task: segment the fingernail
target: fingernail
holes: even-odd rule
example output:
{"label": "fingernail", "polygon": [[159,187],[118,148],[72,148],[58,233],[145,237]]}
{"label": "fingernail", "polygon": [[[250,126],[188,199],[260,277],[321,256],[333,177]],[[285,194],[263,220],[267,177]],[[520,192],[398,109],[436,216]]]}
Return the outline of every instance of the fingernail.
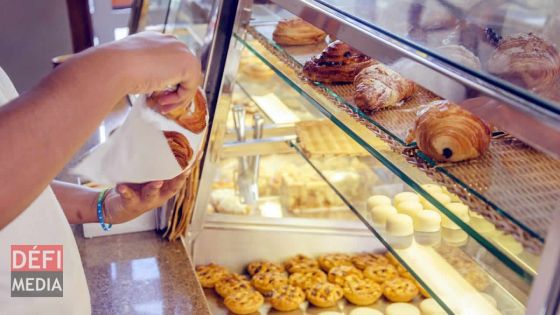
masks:
{"label": "fingernail", "polygon": [[155,181],[151,183],[151,186],[154,188],[161,188],[163,185],[163,181]]}

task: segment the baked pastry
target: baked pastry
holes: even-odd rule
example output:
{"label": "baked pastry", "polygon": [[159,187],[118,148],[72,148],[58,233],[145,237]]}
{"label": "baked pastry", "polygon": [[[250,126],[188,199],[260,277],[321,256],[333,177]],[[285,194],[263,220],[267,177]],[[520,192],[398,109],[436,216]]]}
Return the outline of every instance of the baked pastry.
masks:
{"label": "baked pastry", "polygon": [[385,255],[386,258],[388,259],[389,263],[395,266],[399,265],[400,263],[392,253],[388,252]]}
{"label": "baked pastry", "polygon": [[344,297],[353,304],[358,305],[368,305],[372,304],[378,300],[382,294],[382,286],[370,279],[366,279],[354,276],[350,276],[346,278],[346,280],[343,289]]}
{"label": "baked pastry", "polygon": [[[205,95],[202,89],[198,88],[192,101],[189,106],[175,109],[165,114],[166,117],[175,121],[184,128],[194,133],[199,134],[207,127],[207,103]],[[156,104],[154,100],[159,96],[164,95],[167,91],[153,93],[147,101],[148,105],[153,108]]]}
{"label": "baked pastry", "polygon": [[545,90],[549,89],[558,78],[560,71],[560,57],[554,46],[550,43],[532,33],[526,34],[518,34],[506,37],[501,40],[486,64],[487,71],[491,73],[515,84],[528,89]]}
{"label": "baked pastry", "polygon": [[219,295],[224,298],[233,293],[242,290],[248,290],[253,289],[250,283],[245,276],[239,274],[233,273],[217,281],[214,288]]}
{"label": "baked pastry", "polygon": [[347,277],[351,275],[358,278],[363,278],[362,272],[354,266],[342,265],[331,268],[328,274],[327,278],[329,282],[343,286],[345,282]]}
{"label": "baked pastry", "polygon": [[399,192],[401,193],[397,193],[394,197],[394,205],[397,206],[402,202],[409,201],[420,201],[420,197],[415,193],[411,192]]}
{"label": "baked pastry", "polygon": [[413,224],[413,219],[409,216],[405,214],[398,213],[388,216],[386,223],[385,229],[389,235],[397,237],[403,237],[413,235],[414,231]]}
{"label": "baked pastry", "polygon": [[377,63],[369,57],[361,52],[351,47],[342,41],[336,40],[327,46],[320,55],[314,57],[305,63],[303,69],[303,74],[311,80],[326,83],[353,83],[356,75],[364,68]]}
{"label": "baked pastry", "polygon": [[410,273],[402,264],[397,264],[399,265],[395,266],[400,277],[402,277],[407,279],[412,280],[416,282],[416,279]]}
{"label": "baked pastry", "polygon": [[354,96],[354,100],[357,106],[364,112],[372,112],[384,108],[395,107],[402,101],[412,96],[415,90],[415,84],[384,65],[379,63],[367,67],[361,70],[355,78],[354,83],[355,89]]}
{"label": "baked pastry", "polygon": [[369,279],[381,284],[387,281],[398,277],[398,271],[393,265],[389,264],[379,264],[377,265],[368,266],[364,271],[364,276]]}
{"label": "baked pastry", "polygon": [[283,267],[281,265],[266,261],[255,261],[250,263],[249,263],[246,268],[248,273],[252,276],[253,276],[261,272],[279,272],[283,273],[285,271]]}
{"label": "baked pastry", "polygon": [[266,296],[270,296],[272,294],[273,290],[281,287],[288,284],[288,278],[286,274],[282,272],[261,272],[252,277],[251,283],[253,287]]}
{"label": "baked pastry", "polygon": [[398,277],[387,281],[384,284],[384,289],[383,294],[386,298],[392,302],[408,302],[415,298],[418,295],[419,291],[415,283],[411,280],[403,278]]}
{"label": "baked pastry", "polygon": [[285,269],[290,273],[302,272],[317,269],[319,269],[319,263],[314,259],[301,254],[299,254],[287,260],[283,264]]}
{"label": "baked pastry", "polygon": [[351,260],[355,267],[361,270],[365,270],[368,266],[373,265],[382,265],[389,264],[389,262],[387,258],[381,254],[369,253],[361,253],[354,256],[353,256]]}
{"label": "baked pastry", "polygon": [[212,263],[205,265],[196,265],[195,269],[197,277],[202,287],[207,288],[213,288],[218,281],[229,275],[229,271],[225,267]]}
{"label": "baked pastry", "polygon": [[172,131],[164,131],[163,133],[167,140],[168,144],[174,155],[178,163],[182,169],[186,168],[193,154],[193,150],[190,146],[187,138],[182,134],[178,132]]}
{"label": "baked pastry", "polygon": [[299,305],[305,301],[305,294],[301,288],[294,286],[289,285],[285,285],[285,286],[275,289],[271,298],[270,301],[271,306],[275,309],[282,312],[286,312],[293,311],[299,308]]}
{"label": "baked pastry", "polygon": [[387,196],[383,195],[373,195],[367,199],[367,208],[370,210],[378,206],[385,205],[391,206],[391,200],[392,199]]}
{"label": "baked pastry", "polygon": [[318,307],[325,308],[334,306],[343,296],[343,292],[342,288],[338,285],[327,282],[323,282],[315,285],[307,291],[306,295],[309,302]]}
{"label": "baked pastry", "polygon": [[277,44],[289,46],[305,45],[316,44],[324,41],[327,34],[320,29],[305,21],[300,18],[292,18],[294,19],[283,20],[279,21],[273,33],[273,39]]}
{"label": "baked pastry", "polygon": [[350,315],[383,315],[383,313],[375,309],[367,307],[357,307],[359,308],[354,308],[350,313]]}
{"label": "baked pastry", "polygon": [[224,301],[225,306],[233,313],[242,315],[246,314],[250,314],[255,312],[261,307],[264,302],[263,296],[258,292],[254,290],[241,290],[227,296]]}
{"label": "baked pastry", "polygon": [[338,266],[346,265],[347,266],[352,266],[351,258],[349,255],[340,253],[332,253],[334,254],[330,254],[324,255],[319,257],[318,261],[320,266],[325,272],[329,272],[331,268]]}
{"label": "baked pastry", "polygon": [[375,226],[384,228],[386,224],[387,220],[387,218],[391,216],[392,215],[397,213],[397,209],[394,207],[390,205],[380,205],[373,208],[369,211],[370,213],[371,219]]}
{"label": "baked pastry", "polygon": [[419,307],[423,315],[444,315],[448,313],[437,303],[437,301],[431,298],[422,301],[419,305]]}
{"label": "baked pastry", "polygon": [[385,314],[388,315],[419,315],[421,314],[419,309],[415,305],[407,303],[394,303],[389,305],[388,305],[386,309],[385,310]]}
{"label": "baked pastry", "polygon": [[491,138],[491,130],[481,119],[457,105],[448,101],[433,101],[426,109],[420,112],[417,118],[414,129],[410,134],[408,140],[416,139],[417,144],[420,150],[428,156],[433,159],[440,162],[456,162],[476,158],[483,154],[488,149]]}
{"label": "baked pastry", "polygon": [[295,286],[299,287],[305,291],[309,289],[319,283],[326,282],[327,280],[327,275],[322,271],[318,269],[311,270],[304,272],[298,272],[294,273],[289,276],[289,284]]}

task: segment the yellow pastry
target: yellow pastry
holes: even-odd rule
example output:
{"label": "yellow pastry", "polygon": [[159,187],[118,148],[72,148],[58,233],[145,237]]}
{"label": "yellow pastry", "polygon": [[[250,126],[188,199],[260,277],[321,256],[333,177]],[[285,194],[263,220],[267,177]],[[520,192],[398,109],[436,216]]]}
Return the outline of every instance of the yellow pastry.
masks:
{"label": "yellow pastry", "polygon": [[252,289],[250,282],[244,276],[237,274],[231,274],[225,277],[218,281],[216,283],[214,288],[219,295],[224,298],[233,293],[240,290],[247,290]]}
{"label": "yellow pastry", "polygon": [[225,267],[212,263],[205,265],[200,265],[196,266],[195,270],[196,270],[197,277],[202,287],[207,288],[213,288],[217,282],[228,275],[229,271]]}
{"label": "yellow pastry", "polygon": [[318,307],[325,308],[334,306],[343,296],[343,291],[341,287],[331,283],[326,282],[317,284],[313,287],[308,290],[306,295],[309,302]]}
{"label": "yellow pastry", "polygon": [[372,304],[378,300],[382,294],[382,286],[370,279],[364,279],[359,277],[353,276],[349,276],[346,280],[345,284],[343,288],[344,297],[353,304],[358,305],[368,305]]}
{"label": "yellow pastry", "polygon": [[389,264],[381,264],[377,265],[368,266],[364,271],[364,276],[378,283],[384,283],[384,282],[398,277],[398,271],[393,265]]}
{"label": "yellow pastry", "polygon": [[342,265],[331,268],[328,274],[327,278],[329,282],[343,286],[345,282],[347,277],[351,275],[359,278],[363,278],[362,272],[360,270],[353,266]]}
{"label": "yellow pastry", "polygon": [[343,265],[352,266],[351,258],[349,255],[345,254],[337,253],[332,253],[334,254],[329,254],[321,256],[318,259],[320,267],[326,272],[327,272],[332,268],[334,267]]}
{"label": "yellow pastry", "polygon": [[300,272],[308,270],[318,269],[319,267],[318,261],[314,259],[301,254],[296,255],[296,256],[289,259],[284,262],[284,268],[290,273]]}
{"label": "yellow pastry", "polygon": [[414,299],[419,293],[419,291],[415,283],[411,280],[404,278],[399,278],[390,279],[384,283],[384,289],[383,294],[386,298],[392,302],[408,302]]}
{"label": "yellow pastry", "polygon": [[247,272],[252,276],[253,276],[258,273],[263,272],[284,272],[284,268],[280,265],[271,262],[265,261],[256,261],[248,264],[247,268]]}
{"label": "yellow pastry", "polygon": [[293,311],[299,308],[299,305],[305,301],[305,294],[301,288],[294,286],[289,285],[285,285],[285,286],[275,289],[272,296],[270,300],[271,306],[275,309],[282,312],[286,312]]}
{"label": "yellow pastry", "polygon": [[289,276],[289,284],[295,286],[299,287],[305,291],[306,290],[314,286],[319,283],[326,282],[327,280],[327,275],[322,271],[318,269],[311,270],[304,272],[298,272],[294,273]]}
{"label": "yellow pastry", "polygon": [[241,315],[250,314],[255,312],[261,307],[264,302],[263,296],[258,292],[254,290],[242,290],[231,294],[226,297],[224,301],[225,306],[229,309],[232,313]]}
{"label": "yellow pastry", "polygon": [[363,270],[370,265],[389,264],[389,260],[383,255],[382,254],[368,253],[361,253],[354,256],[353,256],[351,260],[355,267],[361,270]]}
{"label": "yellow pastry", "polygon": [[266,296],[270,296],[274,289],[279,288],[287,284],[288,284],[288,278],[286,274],[282,272],[261,272],[252,277],[251,283],[253,287]]}
{"label": "yellow pastry", "polygon": [[394,205],[397,206],[398,206],[399,203],[406,201],[418,201],[420,200],[419,196],[415,193],[409,192],[402,192],[400,193],[399,193],[394,196]]}

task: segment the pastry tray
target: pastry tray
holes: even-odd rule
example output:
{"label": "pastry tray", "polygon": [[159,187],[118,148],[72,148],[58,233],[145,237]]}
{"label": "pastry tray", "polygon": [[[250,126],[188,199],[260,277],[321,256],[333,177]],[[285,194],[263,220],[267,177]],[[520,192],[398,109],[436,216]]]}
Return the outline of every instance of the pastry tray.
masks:
{"label": "pastry tray", "polygon": [[[390,145],[392,149],[403,154],[409,162],[416,165],[430,177],[461,197],[472,209],[491,221],[501,230],[511,234],[531,252],[540,254],[560,195],[560,162],[507,135],[494,138],[488,151],[480,158],[470,161],[451,164],[437,164],[418,151],[414,143],[407,143],[405,139],[415,120],[416,112],[421,105],[439,97],[423,89],[399,107],[380,111],[368,117],[352,103],[352,84],[332,85],[301,80],[313,85],[340,108],[354,117]],[[301,73],[303,63],[321,52],[327,44],[283,48],[273,42],[272,35],[275,25],[262,24],[248,27],[248,33],[267,50],[280,59],[282,63],[303,77]]]}

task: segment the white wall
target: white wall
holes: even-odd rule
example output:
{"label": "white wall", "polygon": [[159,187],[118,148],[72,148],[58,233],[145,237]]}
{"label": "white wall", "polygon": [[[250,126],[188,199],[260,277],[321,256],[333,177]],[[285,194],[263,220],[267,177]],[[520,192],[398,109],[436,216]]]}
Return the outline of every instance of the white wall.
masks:
{"label": "white wall", "polygon": [[50,58],[55,56],[72,52],[72,46],[70,28],[67,12],[66,0],[0,0],[0,65],[9,75],[20,93],[28,89],[35,84],[52,69]]}

